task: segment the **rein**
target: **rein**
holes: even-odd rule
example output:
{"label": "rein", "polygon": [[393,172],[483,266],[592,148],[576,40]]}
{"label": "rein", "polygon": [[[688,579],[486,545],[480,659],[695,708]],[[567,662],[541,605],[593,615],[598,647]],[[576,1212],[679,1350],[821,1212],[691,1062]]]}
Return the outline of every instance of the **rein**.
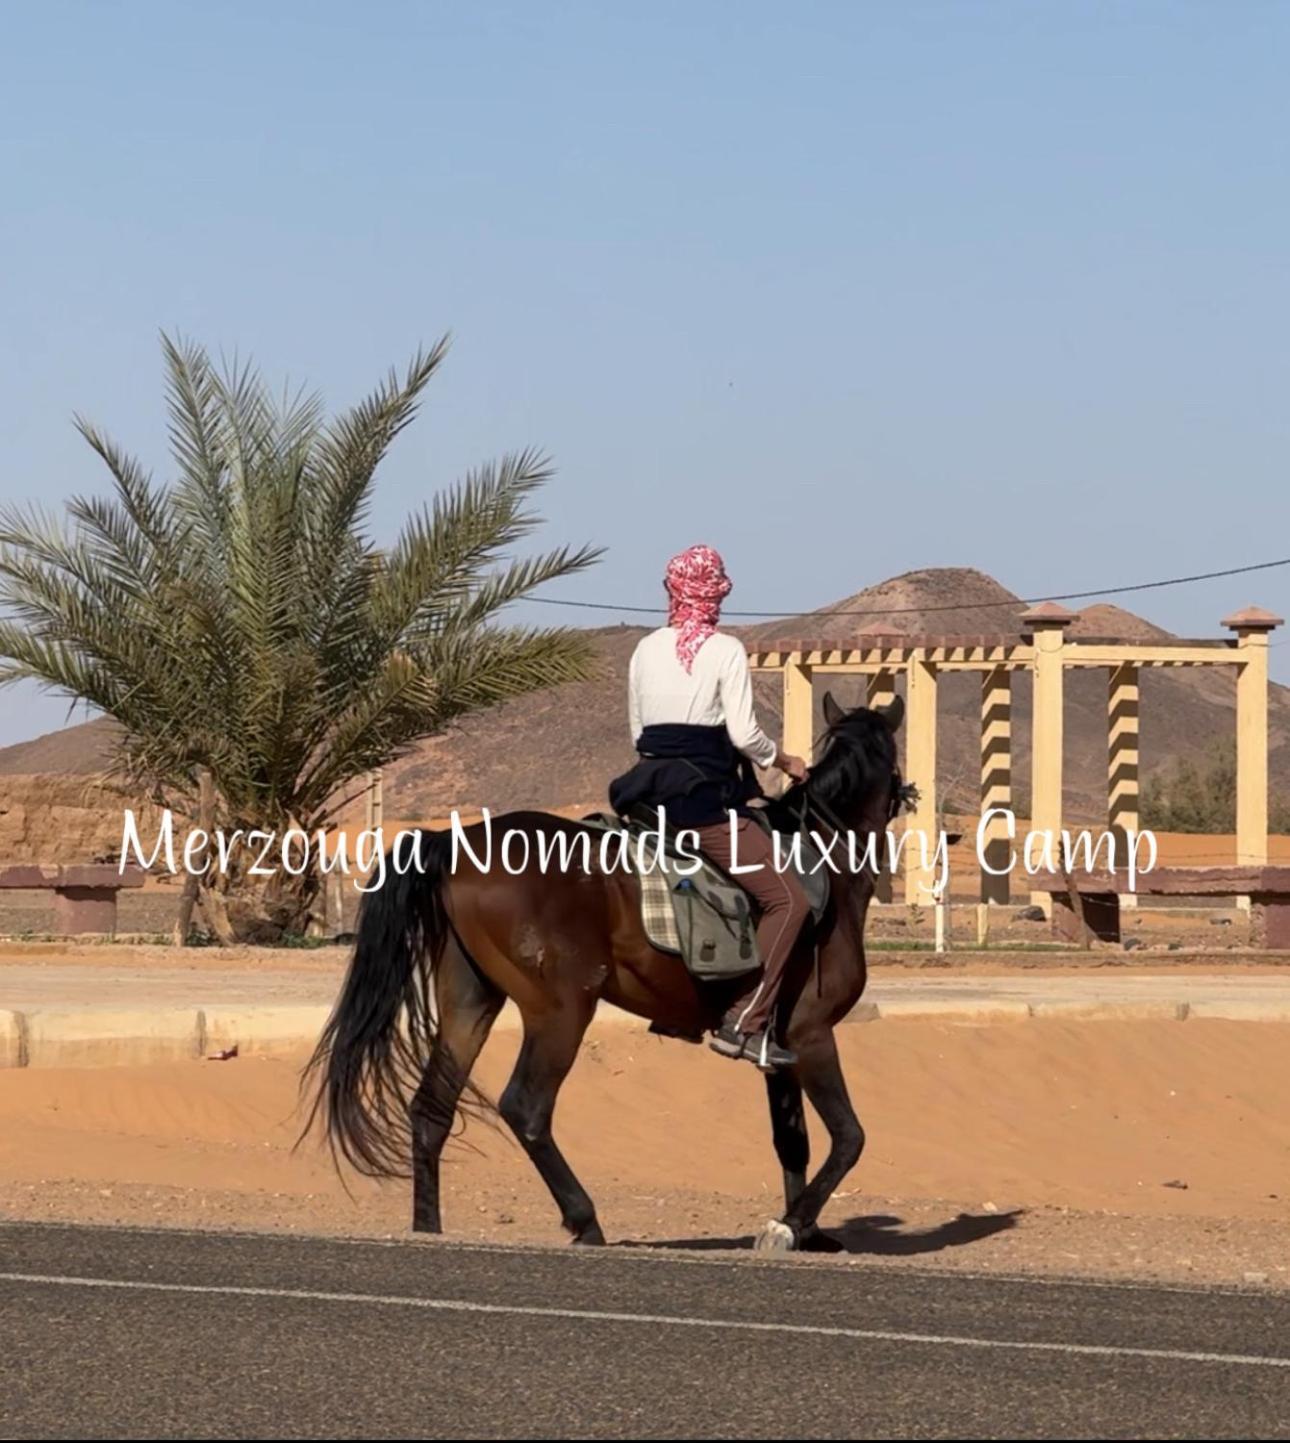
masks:
{"label": "rein", "polygon": [[[810,794],[809,780],[801,785],[801,806],[798,816],[798,831],[805,832],[807,825],[807,817],[812,812],[836,832],[840,833],[850,830],[821,799]],[[903,807],[912,807],[918,802],[918,788],[910,782],[897,787],[893,786],[888,821],[894,820]]]}
{"label": "rein", "polygon": [[[787,804],[790,811],[796,810],[798,833],[804,836],[808,829],[808,816],[813,813],[839,836],[850,830],[834,811],[817,796],[812,796],[810,792],[810,777],[800,785],[800,808],[795,808],[791,802]],[[910,783],[898,783],[898,773],[893,773],[890,801],[888,811],[888,823],[896,818],[904,807],[913,810],[919,799],[917,785]],[[877,868],[870,868],[871,874],[876,881]]]}
{"label": "rein", "polygon": [[798,830],[804,834],[807,829],[807,817],[812,812],[829,827],[839,834],[849,830],[839,817],[817,797],[812,797],[809,792],[809,783],[803,783],[801,793],[802,804],[798,818]]}

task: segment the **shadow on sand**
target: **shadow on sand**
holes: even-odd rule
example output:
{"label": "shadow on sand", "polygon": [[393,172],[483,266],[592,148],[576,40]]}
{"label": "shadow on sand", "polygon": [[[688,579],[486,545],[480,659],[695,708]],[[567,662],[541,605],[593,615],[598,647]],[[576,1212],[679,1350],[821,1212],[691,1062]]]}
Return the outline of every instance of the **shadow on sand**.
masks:
{"label": "shadow on sand", "polygon": [[[972,1244],[1014,1228],[1025,1210],[1016,1210],[994,1214],[960,1214],[933,1227],[906,1230],[903,1219],[890,1215],[871,1215],[852,1218],[837,1227],[815,1232],[804,1241],[801,1251],[883,1256],[916,1256]],[[651,1248],[703,1251],[751,1250],[755,1241],[752,1234],[739,1237],[706,1237],[663,1240],[623,1240],[615,1245],[626,1248]]]}

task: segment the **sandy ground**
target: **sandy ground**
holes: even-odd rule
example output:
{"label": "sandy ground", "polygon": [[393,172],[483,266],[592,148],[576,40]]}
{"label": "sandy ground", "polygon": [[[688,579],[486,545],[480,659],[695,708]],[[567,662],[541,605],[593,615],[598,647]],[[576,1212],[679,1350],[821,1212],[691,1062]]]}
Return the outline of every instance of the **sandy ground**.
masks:
{"label": "sandy ground", "polygon": [[[910,1021],[844,1027],[839,1034],[852,1091],[869,1134],[869,1150],[824,1218],[851,1255],[960,1269],[1290,1284],[1290,1025],[1216,1022],[956,1026]],[[299,1058],[82,1071],[16,1070],[0,1073],[0,1213],[10,1217],[386,1235],[403,1233],[409,1209],[408,1184],[350,1179],[348,1193],[315,1143],[293,1154]],[[592,1037],[561,1098],[556,1134],[595,1198],[610,1240],[707,1248],[738,1246],[779,1208],[779,1177],[770,1146],[762,1083],[754,1071],[683,1044],[603,1028]],[[448,1234],[471,1240],[558,1242],[555,1211],[524,1157],[503,1133],[473,1122],[445,1162]],[[513,1034],[494,1037],[477,1074],[494,1094],[504,1082],[518,1040]]]}

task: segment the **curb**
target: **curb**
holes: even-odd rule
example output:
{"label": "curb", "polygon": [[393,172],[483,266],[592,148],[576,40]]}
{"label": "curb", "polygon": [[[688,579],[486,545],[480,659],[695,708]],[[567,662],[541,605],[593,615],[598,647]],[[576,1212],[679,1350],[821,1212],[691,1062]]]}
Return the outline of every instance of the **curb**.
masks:
{"label": "curb", "polygon": [[[0,1010],[0,1069],[145,1065],[202,1059],[236,1047],[239,1056],[272,1056],[312,1049],[331,1011],[330,1004],[129,1010],[87,1009]],[[1075,1001],[1033,1002],[1011,999],[933,999],[860,1002],[843,1020],[845,1024],[918,1021],[977,1026],[1028,1021],[1164,1021],[1207,1020],[1290,1023],[1290,997],[1284,1002],[1130,1000],[1087,1003]],[[606,1004],[599,1010],[594,1027],[628,1027],[646,1035],[645,1021]],[[509,1002],[495,1024],[496,1031],[518,1031],[521,1025],[520,1012]]]}
{"label": "curb", "polygon": [[121,1010],[35,1011],[22,1015],[25,1033],[22,1064],[31,1067],[89,1067],[182,1061],[199,1056],[201,1012],[190,1009],[163,1010]]}
{"label": "curb", "polygon": [[1189,1016],[1200,1019],[1239,1021],[1269,1021],[1290,1022],[1290,999],[1283,1003],[1259,1003],[1236,1000],[1202,1002],[1190,1003]]}
{"label": "curb", "polygon": [[296,1050],[316,1043],[332,1010],[329,1004],[257,1007],[221,1007],[204,1009],[201,1013],[201,1038],[198,1054],[203,1056],[237,1047],[239,1054],[264,1055]]}
{"label": "curb", "polygon": [[1031,1005],[1024,1001],[1007,999],[984,999],[980,1001],[967,1001],[952,999],[911,999],[880,1002],[876,1004],[876,1020],[916,1020],[961,1023],[984,1023],[1025,1021],[1032,1016]]}
{"label": "curb", "polygon": [[1191,1003],[1145,999],[1100,1003],[1085,1003],[1077,1001],[1037,1002],[1030,1004],[1031,1014],[1038,1019],[1078,1021],[1183,1021],[1191,1014]]}

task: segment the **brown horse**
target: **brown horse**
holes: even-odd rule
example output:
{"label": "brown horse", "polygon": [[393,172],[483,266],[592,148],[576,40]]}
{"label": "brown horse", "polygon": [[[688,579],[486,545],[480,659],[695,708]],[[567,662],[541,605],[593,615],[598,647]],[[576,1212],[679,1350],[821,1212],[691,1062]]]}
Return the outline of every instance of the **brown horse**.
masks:
{"label": "brown horse", "polygon": [[[642,928],[638,882],[620,870],[541,871],[536,864],[509,871],[464,860],[453,871],[448,832],[419,833],[420,861],[364,897],[354,960],[306,1075],[319,1081],[313,1110],[322,1114],[333,1149],[364,1174],[412,1176],[414,1230],[441,1231],[439,1159],[459,1107],[493,1110],[468,1075],[507,997],[522,1014],[523,1040],[515,1069],[496,1107],[546,1182],[575,1243],[603,1243],[595,1208],[552,1137],[553,1107],[600,999],[694,1039],[715,1026],[731,999],[729,987],[695,982],[678,957],[653,949]],[[783,1170],[786,1210],[760,1237],[757,1245],[778,1250],[827,1243],[815,1228],[821,1209],[861,1154],[865,1136],[849,1099],[833,1031],[860,998],[866,979],[863,931],[874,875],[845,865],[832,875],[830,904],[819,924],[808,923],[790,964],[779,1005],[778,1026],[799,1059],[794,1068],[767,1074],[774,1144]],[[846,712],[825,697],[827,732],[810,778],[768,805],[775,829],[794,833],[806,822],[826,843],[850,831],[859,850],[886,829],[902,798],[894,738],[904,707]],[[494,833],[506,828],[552,847],[584,830],[576,821],[521,811],[494,820]],[[810,1183],[803,1092],[828,1129],[831,1150]],[[468,829],[464,837],[481,856],[484,838]]]}

